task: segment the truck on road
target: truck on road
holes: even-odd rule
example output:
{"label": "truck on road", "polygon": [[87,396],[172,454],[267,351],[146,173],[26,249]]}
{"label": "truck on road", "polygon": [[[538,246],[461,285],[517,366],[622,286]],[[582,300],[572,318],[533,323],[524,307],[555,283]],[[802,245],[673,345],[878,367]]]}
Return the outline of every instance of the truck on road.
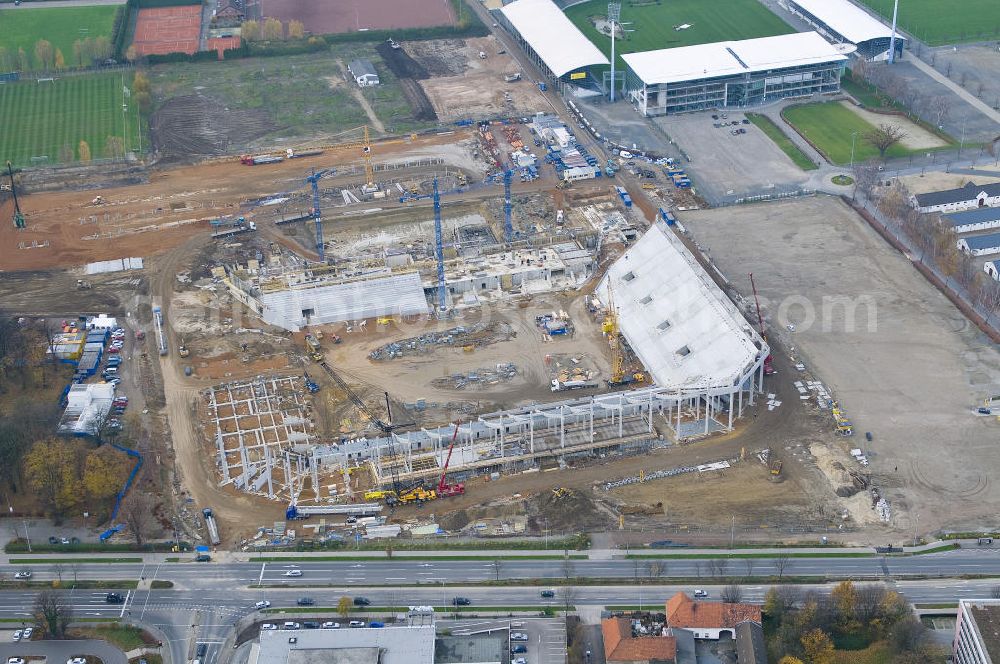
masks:
{"label": "truck on road", "polygon": [[215,517],[211,508],[205,508],[202,510],[209,536],[209,542],[214,546],[218,546],[221,542]]}

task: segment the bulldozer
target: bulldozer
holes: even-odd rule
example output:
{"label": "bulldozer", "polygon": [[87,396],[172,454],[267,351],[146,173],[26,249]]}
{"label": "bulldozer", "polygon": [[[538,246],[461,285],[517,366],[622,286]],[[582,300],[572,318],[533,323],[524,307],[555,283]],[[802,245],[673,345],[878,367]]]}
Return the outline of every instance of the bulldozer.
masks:
{"label": "bulldozer", "polygon": [[570,497],[573,495],[573,491],[571,489],[564,487],[557,487],[551,490],[553,495],[557,500],[564,498]]}

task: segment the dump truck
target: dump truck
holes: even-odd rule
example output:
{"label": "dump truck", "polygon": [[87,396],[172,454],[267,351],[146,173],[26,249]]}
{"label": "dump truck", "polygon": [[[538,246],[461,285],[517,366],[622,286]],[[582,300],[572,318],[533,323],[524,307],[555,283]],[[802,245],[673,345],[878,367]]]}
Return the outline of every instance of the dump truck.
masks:
{"label": "dump truck", "polygon": [[209,542],[214,546],[218,546],[221,542],[216,521],[213,512],[211,508],[204,508],[202,511],[209,537]]}

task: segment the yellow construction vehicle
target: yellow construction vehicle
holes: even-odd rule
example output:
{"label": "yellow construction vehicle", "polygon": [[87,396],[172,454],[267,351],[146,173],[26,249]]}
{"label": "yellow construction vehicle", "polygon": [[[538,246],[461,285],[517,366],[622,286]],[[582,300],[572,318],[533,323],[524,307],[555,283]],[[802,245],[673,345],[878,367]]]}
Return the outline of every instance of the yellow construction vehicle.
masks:
{"label": "yellow construction vehicle", "polygon": [[627,372],[625,365],[625,360],[616,308],[614,306],[612,289],[609,282],[608,289],[608,297],[607,312],[602,322],[602,332],[607,336],[612,356],[612,365],[611,376],[607,383],[609,387],[621,386],[646,381],[646,375],[641,372]]}
{"label": "yellow construction vehicle", "polygon": [[392,490],[384,490],[381,489],[377,490],[365,491],[364,498],[366,501],[385,500],[387,501],[396,499],[396,493]]}
{"label": "yellow construction vehicle", "polygon": [[186,346],[180,345],[178,348],[178,353],[180,357],[187,357],[191,354],[189,350]]}
{"label": "yellow construction vehicle", "polygon": [[306,334],[305,339],[310,358],[316,362],[322,362],[324,358],[321,352],[321,346],[318,340],[311,334]]}
{"label": "yellow construction vehicle", "polygon": [[398,501],[403,504],[427,502],[436,499],[437,496],[435,491],[431,490],[427,490],[422,487],[416,487],[401,494]]}
{"label": "yellow construction vehicle", "polygon": [[383,325],[387,326],[394,322],[394,319],[391,317],[377,317],[377,325]]}

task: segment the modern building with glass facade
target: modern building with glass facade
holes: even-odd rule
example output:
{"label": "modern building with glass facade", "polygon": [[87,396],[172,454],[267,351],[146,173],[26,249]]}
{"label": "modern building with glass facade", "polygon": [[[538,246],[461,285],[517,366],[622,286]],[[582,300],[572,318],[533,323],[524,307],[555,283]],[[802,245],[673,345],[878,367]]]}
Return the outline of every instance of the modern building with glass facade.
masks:
{"label": "modern building with glass facade", "polygon": [[784,98],[839,93],[841,76],[848,58],[815,31],[747,40],[722,42],[628,54],[621,56],[627,65],[625,83],[627,96],[639,112],[647,117],[718,108],[749,108]]}
{"label": "modern building with glass facade", "polygon": [[[888,59],[892,35],[891,28],[878,19],[848,0],[779,0],[779,4],[806,21],[822,35],[832,42],[856,46],[858,56],[871,61],[879,61]],[[897,33],[895,42],[896,58],[901,56],[906,40]]]}

